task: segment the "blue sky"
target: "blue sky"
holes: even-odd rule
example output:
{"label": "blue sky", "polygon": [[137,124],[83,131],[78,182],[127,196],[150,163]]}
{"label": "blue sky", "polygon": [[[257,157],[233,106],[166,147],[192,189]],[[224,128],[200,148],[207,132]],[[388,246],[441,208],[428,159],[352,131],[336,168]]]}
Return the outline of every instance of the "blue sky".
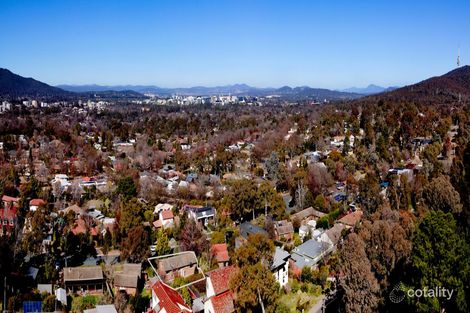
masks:
{"label": "blue sky", "polygon": [[385,86],[410,84],[432,76],[443,74],[456,66],[457,50],[460,46],[463,64],[470,58],[470,1],[288,1],[236,0],[230,1],[175,0],[131,1],[109,0],[70,1],[0,0],[0,66],[22,75],[35,78],[51,84],[149,84],[167,87],[208,86],[241,83],[262,87],[298,86],[303,85],[333,89],[367,85],[373,83]]}

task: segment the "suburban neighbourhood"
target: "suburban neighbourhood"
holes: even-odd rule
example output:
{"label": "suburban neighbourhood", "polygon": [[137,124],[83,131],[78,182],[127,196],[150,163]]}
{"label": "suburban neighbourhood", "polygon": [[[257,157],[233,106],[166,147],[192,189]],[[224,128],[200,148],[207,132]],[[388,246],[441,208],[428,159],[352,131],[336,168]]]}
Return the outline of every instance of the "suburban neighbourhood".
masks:
{"label": "suburban neighbourhood", "polygon": [[200,313],[373,313],[377,312],[470,313],[470,66],[465,63],[469,49],[470,1],[354,1],[148,1],[63,1],[1,0],[0,5],[0,157],[0,312],[5,313]]}

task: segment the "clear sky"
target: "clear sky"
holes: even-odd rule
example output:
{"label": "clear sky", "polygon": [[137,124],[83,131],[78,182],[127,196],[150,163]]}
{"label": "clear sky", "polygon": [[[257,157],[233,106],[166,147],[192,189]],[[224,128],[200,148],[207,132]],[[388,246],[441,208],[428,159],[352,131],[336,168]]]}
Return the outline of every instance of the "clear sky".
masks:
{"label": "clear sky", "polygon": [[50,84],[149,84],[165,87],[210,86],[237,83],[245,83],[260,87],[279,87],[284,85],[322,87],[333,89],[367,85],[371,83],[385,86],[410,84],[432,76],[443,74],[456,66],[457,49],[460,45],[463,64],[470,59],[470,0],[422,1],[344,1],[248,0],[230,1],[168,0],[136,1],[104,0],[75,1],[0,0],[0,66],[24,76],[33,77]]}

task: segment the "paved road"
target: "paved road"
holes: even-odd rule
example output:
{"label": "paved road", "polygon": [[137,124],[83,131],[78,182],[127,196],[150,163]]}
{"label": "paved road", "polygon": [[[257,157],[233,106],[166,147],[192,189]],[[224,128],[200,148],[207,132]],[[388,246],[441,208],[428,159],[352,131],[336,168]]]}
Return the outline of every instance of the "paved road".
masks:
{"label": "paved road", "polygon": [[322,305],[325,297],[326,296],[322,294],[318,299],[314,306],[310,309],[308,313],[321,313],[321,311]]}

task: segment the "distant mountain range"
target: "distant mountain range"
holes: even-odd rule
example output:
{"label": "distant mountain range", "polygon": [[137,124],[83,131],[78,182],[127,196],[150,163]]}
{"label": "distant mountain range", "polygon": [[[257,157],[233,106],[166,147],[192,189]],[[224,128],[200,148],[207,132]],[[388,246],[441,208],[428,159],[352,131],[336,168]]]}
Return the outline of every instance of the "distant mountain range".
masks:
{"label": "distant mountain range", "polygon": [[164,88],[156,86],[136,85],[119,85],[113,86],[91,85],[58,85],[57,87],[68,91],[77,92],[92,92],[110,90],[131,90],[142,93],[152,93],[165,96],[177,94],[180,95],[206,96],[217,95],[225,95],[229,94],[243,96],[262,96],[273,95],[293,97],[304,98],[314,98],[318,100],[328,99],[326,100],[356,99],[362,96],[355,93],[308,87],[307,86],[291,88],[293,87],[286,86],[279,88],[262,88],[254,87],[244,84],[229,85],[210,87],[198,86],[186,88]]}
{"label": "distant mountain range", "polygon": [[119,99],[142,98],[144,93],[152,93],[165,96],[175,94],[204,96],[228,94],[243,96],[277,96],[292,100],[314,100],[318,101],[329,100],[345,100],[358,99],[367,95],[366,99],[386,99],[398,101],[416,101],[423,102],[438,101],[449,102],[457,99],[470,100],[470,66],[462,66],[446,74],[428,79],[413,85],[407,86],[401,88],[391,87],[386,88],[374,85],[370,85],[365,88],[351,88],[341,91],[317,88],[312,88],[307,86],[295,87],[284,86],[280,88],[259,88],[241,84],[211,87],[198,86],[187,88],[163,88],[155,86],[135,85],[110,86],[90,85],[62,85],[54,87],[31,78],[26,78],[13,73],[6,69],[0,69],[0,98],[12,99],[25,97],[34,98],[108,98]]}
{"label": "distant mountain range", "polygon": [[137,85],[104,86],[96,85],[66,85],[52,86],[30,78],[26,78],[13,73],[6,69],[0,69],[0,97],[5,99],[32,98],[42,99],[47,98],[111,98],[116,99],[121,98],[142,98],[144,93],[153,93],[158,95],[165,96],[176,94],[183,95],[205,96],[218,95],[259,96],[275,95],[295,100],[314,100],[319,101],[328,100],[332,101],[337,100],[357,99],[363,96],[355,93],[308,87],[307,86],[291,88],[287,86],[279,88],[260,88],[249,86],[245,84],[238,84],[222,86],[210,87],[199,86],[186,88],[163,88],[155,86]]}
{"label": "distant mountain range", "polygon": [[201,95],[224,94],[232,93],[233,94],[246,94],[258,89],[244,84],[238,84],[222,86],[210,87],[198,86],[186,88],[166,88],[150,85],[99,85],[93,84],[91,85],[59,85],[55,87],[74,92],[96,92],[113,90],[115,91],[132,90],[141,93],[153,93],[163,95],[173,94],[190,95]]}
{"label": "distant mountain range", "polygon": [[377,85],[371,84],[366,87],[363,88],[353,87],[341,90],[341,91],[346,92],[355,93],[359,94],[366,95],[376,94],[384,92],[392,91],[399,88],[395,86],[391,87],[382,87]]}

